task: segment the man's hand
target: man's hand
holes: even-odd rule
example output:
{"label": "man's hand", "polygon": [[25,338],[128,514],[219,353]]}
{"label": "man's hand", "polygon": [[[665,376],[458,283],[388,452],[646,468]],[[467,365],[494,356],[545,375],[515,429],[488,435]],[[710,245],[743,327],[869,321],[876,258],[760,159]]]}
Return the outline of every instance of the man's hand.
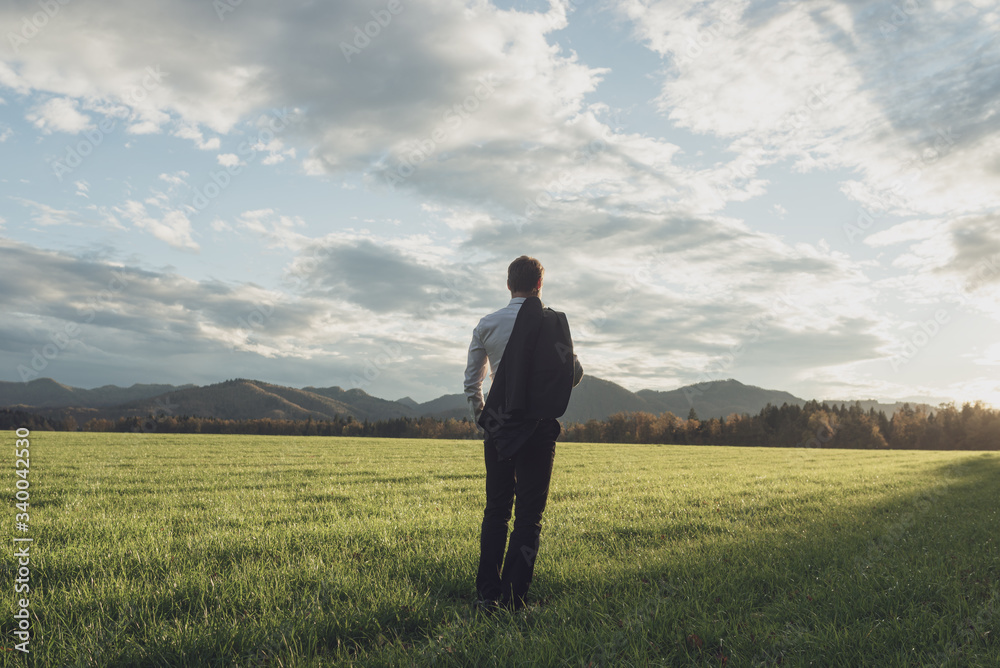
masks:
{"label": "man's hand", "polygon": [[479,427],[478,420],[482,413],[485,406],[484,405],[480,406],[470,400],[470,407],[474,424],[479,432],[483,432],[484,431],[480,425]]}
{"label": "man's hand", "polygon": [[573,358],[574,366],[574,372],[573,387],[577,386],[581,381],[584,374],[582,366],[578,360],[577,355],[574,354]]}

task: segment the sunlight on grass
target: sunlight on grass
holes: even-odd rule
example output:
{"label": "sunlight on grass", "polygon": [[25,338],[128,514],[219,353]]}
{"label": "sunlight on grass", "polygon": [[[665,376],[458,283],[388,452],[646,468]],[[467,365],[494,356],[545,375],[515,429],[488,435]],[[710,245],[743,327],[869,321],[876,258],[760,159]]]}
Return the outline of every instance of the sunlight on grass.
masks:
{"label": "sunlight on grass", "polygon": [[532,595],[535,603],[523,614],[492,620],[471,613],[484,490],[482,443],[472,441],[59,433],[35,432],[32,448],[32,525],[35,538],[33,610],[38,618],[32,649],[36,665],[155,666],[259,665],[806,666],[1000,665],[997,620],[999,454],[943,452],[896,452],[559,443]]}

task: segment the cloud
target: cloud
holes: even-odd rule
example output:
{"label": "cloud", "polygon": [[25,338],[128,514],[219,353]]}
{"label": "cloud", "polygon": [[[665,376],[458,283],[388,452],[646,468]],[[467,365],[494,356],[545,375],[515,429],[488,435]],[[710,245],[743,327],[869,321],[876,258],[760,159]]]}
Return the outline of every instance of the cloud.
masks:
{"label": "cloud", "polygon": [[28,113],[27,118],[30,122],[45,133],[49,134],[55,131],[75,134],[93,127],[90,117],[78,111],[76,101],[68,98],[53,98],[35,107]]}
{"label": "cloud", "polygon": [[[545,296],[569,314],[591,369],[608,378],[662,387],[696,380],[744,346],[732,364],[760,369],[793,359],[805,376],[865,380],[855,366],[879,358],[905,314],[885,310],[886,299],[916,305],[951,294],[982,310],[993,275],[975,278],[994,248],[998,136],[998,46],[993,38],[1000,10],[986,2],[926,5],[886,35],[879,29],[892,7],[825,0],[779,3],[628,0],[619,6],[641,44],[663,58],[655,103],[665,130],[621,127],[598,98],[609,71],[558,45],[571,3],[553,1],[545,12],[503,10],[489,3],[435,0],[408,6],[353,52],[346,48],[383,2],[269,3],[247,0],[220,22],[209,2],[153,0],[142,5],[110,0],[98,10],[85,3],[69,3],[17,62],[0,63],[0,83],[37,106],[59,99],[93,118],[126,110],[137,115],[132,128],[167,132],[231,165],[246,153],[232,146],[244,135],[265,164],[296,161],[306,174],[366,186],[374,195],[420,206],[421,234],[346,230],[335,221],[306,221],[263,198],[257,209],[212,220],[212,233],[254,241],[291,259],[283,276],[294,303],[316,307],[315,318],[295,336],[254,339],[254,356],[362,356],[367,347],[395,341],[412,355],[406,370],[437,378],[458,378],[471,322],[507,301],[503,283],[507,262],[524,252],[541,258],[548,269]],[[882,212],[894,224],[864,232],[864,262],[817,243],[792,243],[725,214],[728,204],[768,196],[776,168],[829,173],[849,199]],[[169,191],[130,199],[115,211],[181,251],[199,249],[189,219],[172,191],[187,188],[186,172],[161,175]],[[210,341],[229,341],[233,332],[188,304],[180,311]],[[123,93],[154,64],[167,76],[140,101]],[[264,134],[268,117],[291,108],[302,116],[279,137]],[[37,207],[39,221],[70,213]],[[785,208],[768,200],[763,208],[785,216]],[[323,339],[325,327],[336,332],[336,345]],[[687,154],[680,144],[713,149]]]}
{"label": "cloud", "polygon": [[[165,114],[174,121],[173,135],[193,140],[200,149],[218,149],[218,137],[204,140],[203,128],[224,135],[256,111],[290,106],[308,109],[307,118],[295,132],[298,140],[315,147],[306,158],[330,171],[366,169],[387,155],[401,158],[414,141],[435,141],[439,152],[486,141],[545,142],[548,129],[579,112],[583,95],[594,90],[602,70],[586,67],[550,44],[545,35],[566,25],[565,7],[557,2],[547,14],[503,11],[485,3],[468,4],[459,0],[438,0],[407,7],[363,53],[347,62],[341,44],[354,40],[354,28],[371,20],[370,10],[385,7],[373,2],[320,3],[301,8],[281,4],[245,5],[220,23],[209,5],[193,0],[157,0],[138,10],[134,4],[116,0],[102,5],[99,23],[85,4],[63,7],[59,19],[34,38],[21,68],[4,70],[0,82],[17,90],[29,90],[76,98],[121,100],[129,83],[142,79],[144,68],[154,64],[168,75],[143,101],[144,112]],[[159,35],[156,41],[133,40],[138,25]],[[268,146],[270,163],[295,154]],[[204,48],[191,49],[192,39]],[[449,49],[433,48],[447,42]],[[434,140],[436,128],[444,135]]]}
{"label": "cloud", "polygon": [[475,275],[469,267],[441,261],[440,251],[419,238],[409,237],[381,243],[362,235],[332,235],[308,245],[289,269],[289,276],[300,283],[311,295],[334,296],[376,313],[383,314],[397,313],[409,317],[425,317],[442,314],[455,308],[465,313],[479,300],[466,298],[476,289]]}
{"label": "cloud", "polygon": [[158,178],[173,186],[186,186],[188,182],[184,181],[190,176],[188,172],[181,170],[172,174],[165,174],[167,173],[160,174]]}
{"label": "cloud", "polygon": [[957,220],[952,222],[952,236],[953,252],[944,268],[961,273],[973,283],[973,290],[1000,282],[1000,231],[998,227],[1000,216],[994,215],[975,216]]}
{"label": "cloud", "polygon": [[19,202],[33,212],[30,219],[32,223],[42,226],[67,225],[79,225],[83,223],[79,215],[73,211],[57,209],[49,205],[18,197],[12,197],[9,199]]}
{"label": "cloud", "polygon": [[145,230],[177,250],[198,252],[201,248],[192,238],[192,229],[190,221],[184,212],[177,209],[165,211],[161,218],[157,218],[148,213],[144,204],[133,200],[128,200],[120,207],[116,207],[115,211],[131,221],[137,228]]}
{"label": "cloud", "polygon": [[[848,169],[860,176],[846,183],[845,192],[860,203],[897,215],[958,219],[992,210],[996,205],[997,152],[1000,145],[1000,46],[993,37],[1000,15],[995,3],[917,3],[903,11],[894,6],[812,0],[794,3],[628,1],[620,10],[633,21],[637,39],[668,59],[659,99],[662,112],[681,128],[730,140],[729,149],[757,168],[790,158],[799,170]],[[955,245],[961,245],[962,225],[948,223]]]}
{"label": "cloud", "polygon": [[199,150],[218,150],[221,145],[221,141],[218,137],[214,137],[207,140],[204,139],[203,133],[193,126],[185,125],[175,129],[174,136],[184,139],[191,139]]}
{"label": "cloud", "polygon": [[[297,386],[354,386],[374,380],[364,377],[367,362],[377,360],[379,374],[369,388],[391,397],[396,392],[436,395],[450,384],[454,369],[441,371],[440,360],[416,362],[417,374],[406,360],[434,357],[439,340],[427,342],[395,332],[395,317],[383,317],[336,298],[318,298],[262,288],[250,283],[227,283],[211,280],[195,281],[173,273],[99,261],[44,250],[0,239],[0,308],[9,315],[0,325],[0,367],[9,381],[50,375],[77,386],[92,386],[94,377],[129,384],[154,378],[167,383],[214,382],[242,375]],[[62,341],[58,355],[37,372],[32,369],[33,354],[56,339]],[[392,351],[390,363],[384,363],[384,350]]]}

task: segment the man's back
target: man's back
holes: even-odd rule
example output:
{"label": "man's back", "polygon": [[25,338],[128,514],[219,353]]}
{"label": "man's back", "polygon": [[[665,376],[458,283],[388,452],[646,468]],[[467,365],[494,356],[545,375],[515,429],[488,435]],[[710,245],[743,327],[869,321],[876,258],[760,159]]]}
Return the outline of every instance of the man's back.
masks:
{"label": "man's back", "polygon": [[[543,395],[550,393],[568,400],[570,390],[582,376],[582,368],[574,354],[571,366],[572,343],[564,314],[543,308],[539,297],[544,269],[536,259],[521,255],[508,268],[507,288],[512,292],[509,305],[482,318],[472,333],[465,379],[465,391],[477,422],[485,407],[481,423],[485,430],[486,504],[480,538],[480,560],[476,578],[477,604],[488,612],[500,607],[516,610],[523,606],[532,577],[555,452],[555,441],[561,430],[557,417],[565,407]],[[484,403],[481,386],[489,368],[493,374],[489,397]],[[508,545],[507,528],[513,506],[516,514]],[[525,409],[534,404],[542,413],[538,416]],[[559,391],[549,391],[550,380]],[[511,406],[511,415],[502,415]]]}
{"label": "man's back", "polygon": [[[493,381],[521,308],[527,298],[521,297],[512,297],[508,305],[483,317],[474,329],[471,343],[469,347],[464,389],[474,420],[485,406],[482,388],[488,370]],[[576,355],[573,355],[574,372],[572,386],[576,386],[582,378],[583,370]],[[570,337],[564,315],[544,306],[545,315],[555,315],[559,317],[566,328],[565,337]],[[563,349],[552,349],[556,357],[568,351]]]}
{"label": "man's back", "polygon": [[521,305],[526,301],[524,297],[512,298],[506,306],[483,317],[474,329],[469,349],[464,388],[473,416],[477,416],[485,404],[482,387],[488,371],[493,375],[498,367]]}

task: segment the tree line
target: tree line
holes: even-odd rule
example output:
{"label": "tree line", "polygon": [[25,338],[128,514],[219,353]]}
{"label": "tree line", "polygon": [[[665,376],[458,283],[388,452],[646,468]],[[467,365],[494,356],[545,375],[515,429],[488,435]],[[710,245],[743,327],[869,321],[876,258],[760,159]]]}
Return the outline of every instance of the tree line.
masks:
{"label": "tree line", "polygon": [[1000,450],[1000,412],[979,402],[958,407],[949,404],[930,410],[905,404],[889,418],[883,411],[864,410],[859,403],[834,405],[810,401],[801,406],[784,404],[780,407],[769,405],[753,416],[746,414],[700,420],[693,409],[684,420],[668,412],[658,415],[642,412],[618,413],[603,421],[596,420],[564,426],[562,439],[568,441],[622,443],[663,443],[709,445],[883,449]]}
{"label": "tree line", "polygon": [[[683,419],[671,413],[619,412],[606,419],[564,425],[559,440],[570,442],[628,443],[883,449],[1000,450],[1000,412],[979,402],[961,406],[943,405],[935,409],[905,405],[890,417],[881,411],[864,410],[859,403],[832,405],[811,401],[802,406],[785,404],[779,407],[768,405],[756,415],[734,414],[724,418],[699,419],[694,409]],[[238,420],[162,414],[143,417],[93,418],[79,426],[72,416],[45,417],[34,413],[0,409],[0,429],[28,428],[33,431],[61,431],[272,435],[474,439],[483,437],[470,419],[418,417],[359,421],[351,416],[320,420],[258,419]]]}

